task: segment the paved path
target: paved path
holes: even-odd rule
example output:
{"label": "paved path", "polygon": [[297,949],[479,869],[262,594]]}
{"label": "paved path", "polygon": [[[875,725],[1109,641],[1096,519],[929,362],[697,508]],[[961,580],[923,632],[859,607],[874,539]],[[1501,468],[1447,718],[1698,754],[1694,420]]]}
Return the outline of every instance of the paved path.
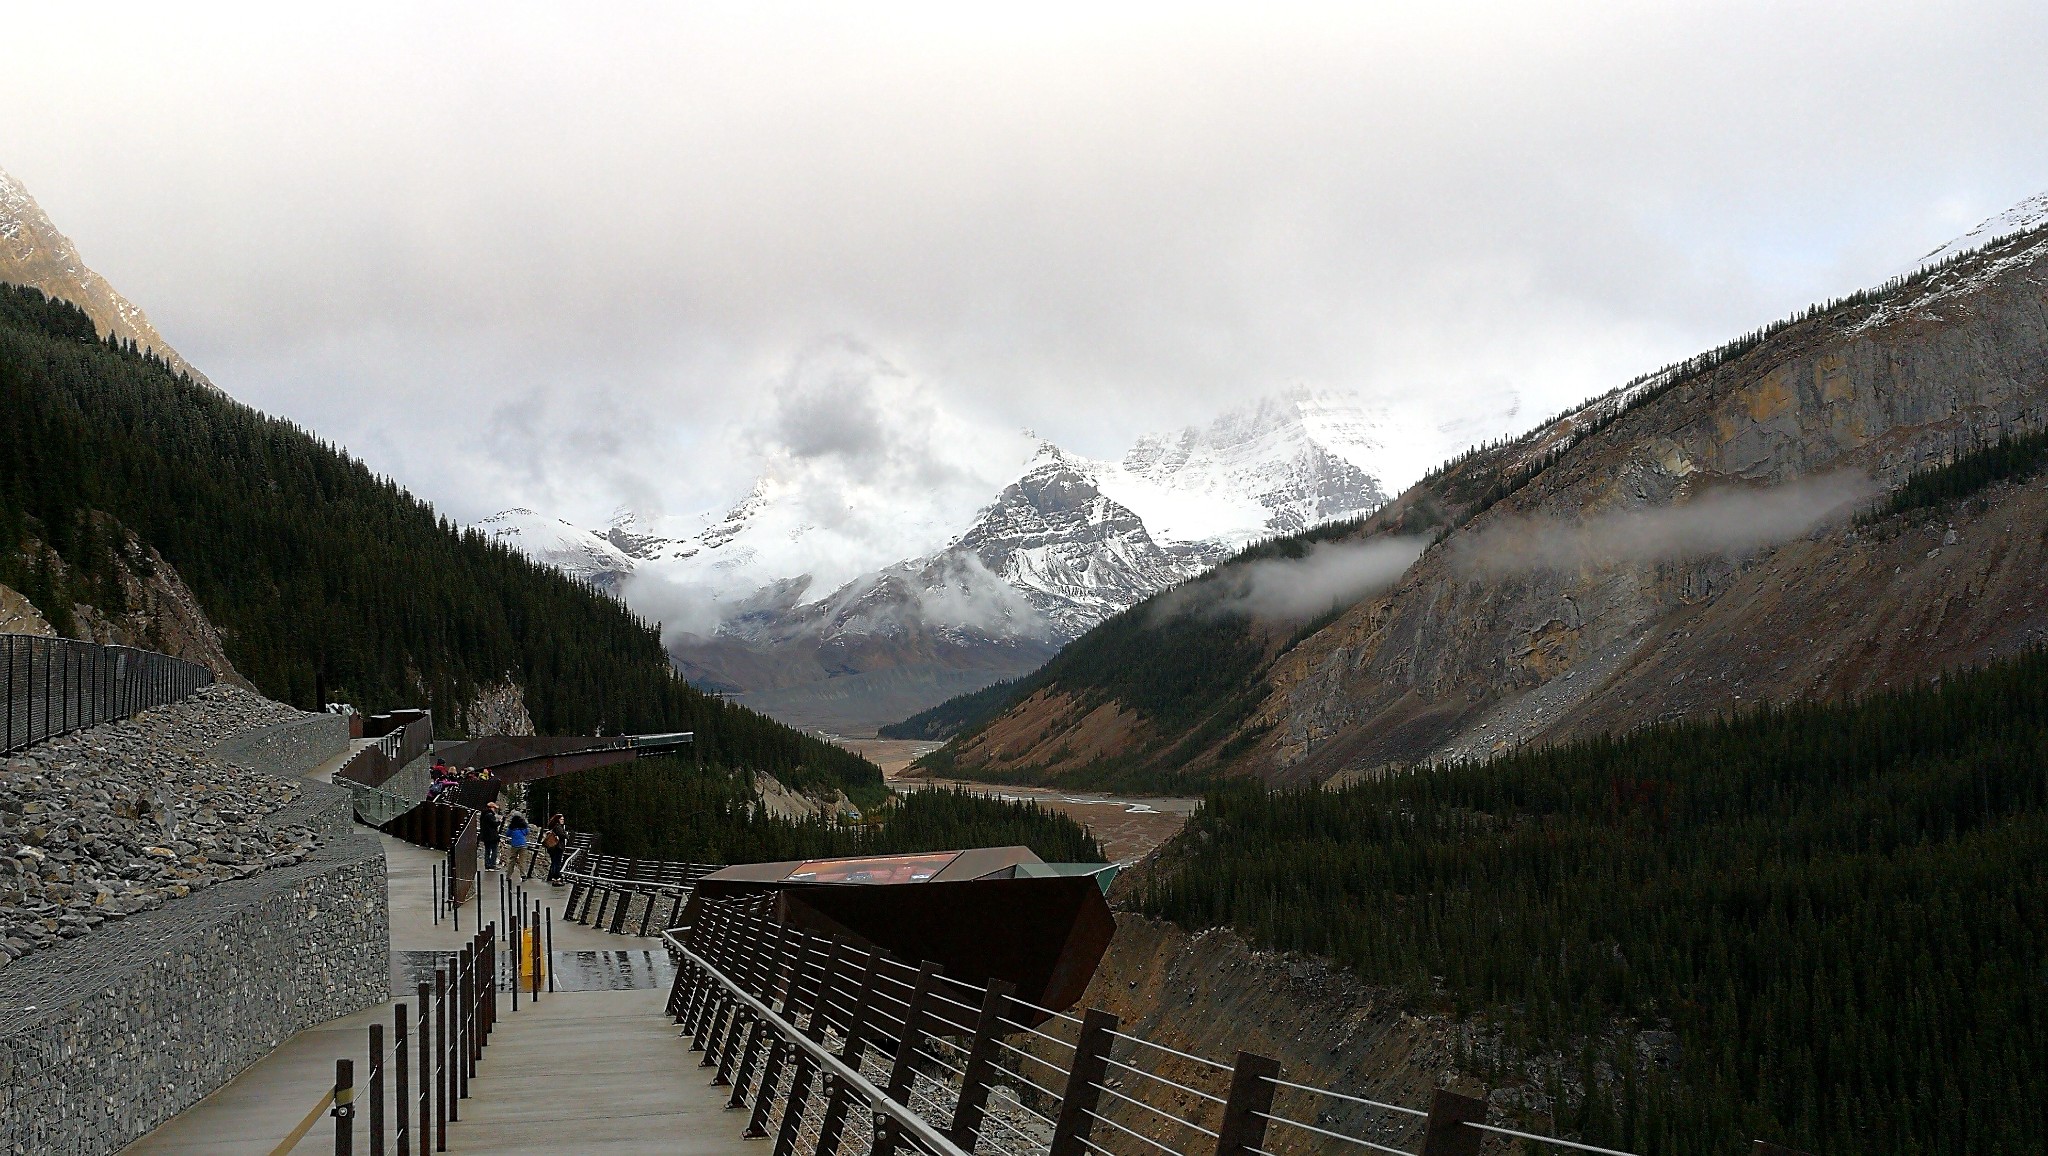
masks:
{"label": "paved path", "polygon": [[[685,1153],[694,1156],[760,1156],[759,1146],[742,1146],[740,1114],[723,1112],[724,1093],[711,1087],[685,1043],[661,1013],[666,983],[660,987],[618,991],[570,991],[544,995],[537,1005],[523,999],[516,1016],[503,996],[498,1028],[448,1134],[449,1151],[569,1154]],[[222,1088],[125,1150],[143,1156],[255,1156],[333,1152],[333,1123],[323,1115],[295,1146],[282,1146],[331,1086],[337,1057],[354,1056],[359,1087],[367,1081],[368,1025],[381,1022],[389,1045],[394,1006],[388,1003],[300,1032]],[[455,949],[475,930],[475,903],[466,910],[459,926],[431,920],[432,869],[444,856],[385,836],[395,993],[409,988],[408,953]],[[556,919],[554,934],[556,965],[566,983],[580,962],[591,974],[649,982],[666,963],[657,940],[612,935]],[[528,895],[559,911],[567,889],[529,884]],[[497,919],[498,881],[492,872],[483,887],[485,916]],[[356,1153],[367,1152],[365,1103],[357,1119]]]}

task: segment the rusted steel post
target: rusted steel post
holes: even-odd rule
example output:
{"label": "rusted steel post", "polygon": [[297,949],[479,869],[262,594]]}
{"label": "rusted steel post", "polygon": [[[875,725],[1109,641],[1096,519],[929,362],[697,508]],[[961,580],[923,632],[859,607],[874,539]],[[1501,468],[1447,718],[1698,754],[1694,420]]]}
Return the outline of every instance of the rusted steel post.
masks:
{"label": "rusted steel post", "polygon": [[[760,996],[762,985],[758,976],[763,958],[768,954],[761,946],[767,922],[765,912],[757,910],[747,926],[745,940],[750,949],[727,974],[751,994]],[[735,1057],[742,1040],[742,1029],[750,1026],[758,1033],[759,1025],[749,1007],[735,999],[733,1013],[719,1047],[719,1065],[711,1086],[722,1087],[731,1085]]]}
{"label": "rusted steel post", "polygon": [[1253,1156],[1255,1150],[1262,1148],[1276,1087],[1272,1081],[1279,1076],[1280,1064],[1271,1058],[1240,1051],[1236,1058],[1228,1097],[1218,1133],[1215,1156]]}
{"label": "rusted steel post", "polygon": [[978,1140],[993,1076],[996,1070],[997,1040],[1001,1033],[1000,1022],[1009,1010],[1010,997],[1014,995],[1015,985],[1003,980],[991,980],[978,1017],[949,1134],[957,1146],[972,1152]]}
{"label": "rusted steel post", "polygon": [[382,1023],[372,1023],[369,1029],[370,1051],[367,1094],[368,1098],[367,1127],[369,1156],[385,1156],[384,1131],[384,1076],[385,1054],[384,1029]]}
{"label": "rusted steel post", "polygon": [[436,970],[434,984],[434,1079],[435,1131],[436,1151],[446,1151],[446,1127],[449,1116],[449,1074],[447,1062],[447,1012],[445,1000],[447,987],[447,973],[444,967]]}
{"label": "rusted steel post", "polygon": [[[897,1048],[886,1089],[889,1098],[899,1103],[906,1103],[915,1073],[915,1060],[924,1040],[927,1010],[940,965],[927,959],[921,964],[917,979],[897,1032]],[[870,1156],[893,1156],[898,1143],[900,1126],[891,1119],[877,1115]]]}
{"label": "rusted steel post", "polygon": [[[727,1105],[730,1110],[742,1106],[769,1029],[761,1017],[755,1016],[750,1024],[741,1063],[733,1082],[733,1091]],[[791,930],[784,925],[775,925],[771,941],[761,953],[763,963],[758,987],[754,994],[765,1002],[774,1001],[774,990],[779,981]]]}
{"label": "rusted steel post", "polygon": [[546,961],[542,959],[541,914],[540,904],[536,902],[533,907],[533,917],[530,934],[531,942],[530,952],[532,965],[531,988],[531,997],[534,1002],[538,1002],[542,977]]}
{"label": "rusted steel post", "polygon": [[555,972],[553,963],[552,940],[552,906],[543,909],[545,945],[544,957],[548,965],[547,970],[547,991],[552,994],[556,991]]}
{"label": "rusted steel post", "polygon": [[[871,948],[854,1008],[845,1027],[840,1060],[856,1071],[860,1070],[873,1015],[875,990],[881,964],[881,952]],[[849,1094],[845,1085],[834,1080],[812,1156],[833,1156],[842,1137],[849,1105]]]}
{"label": "rusted steel post", "polygon": [[[693,990],[684,1016],[683,1030],[692,1037],[691,1050],[701,1051],[706,1047],[707,1026],[714,1008],[718,1005],[719,988],[707,973],[700,973],[692,966]],[[698,955],[708,961],[717,958],[719,944],[725,932],[727,918],[724,908],[707,909],[699,924],[691,929],[690,940]]]}
{"label": "rusted steel post", "polygon": [[394,1007],[393,1057],[394,1061],[394,1135],[396,1156],[410,1156],[410,1116],[411,1110],[409,1080],[408,1029],[408,1008],[401,1002]]}
{"label": "rusted steel post", "polygon": [[417,1032],[418,1122],[416,1133],[419,1156],[426,1156],[432,1141],[432,1118],[433,1114],[430,1017],[431,985],[424,980],[417,984],[418,1009]]}
{"label": "rusted steel post", "polygon": [[[792,1156],[818,1065],[808,1051],[797,1050],[790,1091],[778,1129],[772,1156]],[[832,1001],[836,992],[844,948],[842,940],[834,936],[823,961],[818,980],[809,994],[805,1010],[808,1016],[805,1033],[812,1041],[823,1042],[828,1027]]]}
{"label": "rusted steel post", "polygon": [[333,1092],[333,1106],[329,1111],[335,1122],[334,1149],[336,1156],[351,1156],[353,1148],[354,1090],[354,1072],[352,1059],[342,1058],[336,1060],[336,1071]]}
{"label": "rusted steel post", "polygon": [[1437,1088],[1434,1093],[1426,1124],[1420,1156],[1478,1156],[1484,1135],[1479,1130],[1465,1126],[1470,1122],[1484,1122],[1487,1106],[1485,1101]]}
{"label": "rusted steel post", "polygon": [[[768,1041],[769,1049],[748,1125],[742,1138],[765,1138],[767,1118],[782,1071],[796,1045],[774,1034]],[[784,987],[780,1015],[793,1025],[798,1021],[799,1009],[812,986],[807,971],[813,950],[811,936],[797,930],[798,944],[789,975]]]}
{"label": "rusted steel post", "polygon": [[1083,1156],[1089,1136],[1113,1038],[1111,1034],[1120,1022],[1117,1017],[1096,1008],[1085,1011],[1049,1150],[1049,1156]]}

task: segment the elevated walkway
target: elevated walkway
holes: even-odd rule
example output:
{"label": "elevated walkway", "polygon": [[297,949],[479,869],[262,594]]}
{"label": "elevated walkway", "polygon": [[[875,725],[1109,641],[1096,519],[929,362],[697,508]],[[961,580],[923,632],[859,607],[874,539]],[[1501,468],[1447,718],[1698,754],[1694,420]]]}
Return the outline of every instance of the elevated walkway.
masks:
{"label": "elevated walkway", "polygon": [[[509,999],[501,996],[501,1018],[448,1135],[448,1151],[562,1153],[684,1153],[711,1156],[761,1156],[758,1147],[744,1148],[738,1136],[746,1121],[724,1111],[725,1092],[714,1088],[661,1012],[672,974],[660,940],[611,934],[562,919],[560,909],[568,889],[542,886],[527,893],[553,908],[554,966],[563,987],[639,984],[628,990],[556,991],[511,1013]],[[393,1002],[299,1032],[230,1083],[124,1150],[142,1156],[268,1156],[273,1153],[332,1153],[334,1124],[322,1111],[294,1144],[290,1138],[332,1086],[336,1058],[355,1057],[359,1083],[356,1152],[366,1151],[368,1027],[384,1023],[389,1047]],[[436,954],[461,948],[475,929],[475,903],[464,911],[460,925],[432,919],[433,869],[446,855],[383,836],[388,876],[394,994],[416,1014],[415,976]],[[496,871],[483,884],[487,919],[495,921]],[[387,1113],[395,1116],[392,1081],[386,1080]]]}

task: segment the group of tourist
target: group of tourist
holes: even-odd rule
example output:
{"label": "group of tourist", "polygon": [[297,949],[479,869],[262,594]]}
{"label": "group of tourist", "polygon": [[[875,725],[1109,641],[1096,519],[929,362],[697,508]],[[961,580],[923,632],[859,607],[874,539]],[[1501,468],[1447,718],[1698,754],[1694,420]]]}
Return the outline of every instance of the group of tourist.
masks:
{"label": "group of tourist", "polygon": [[[549,861],[548,883],[562,885],[562,871],[568,848],[568,833],[565,816],[557,812],[550,818],[534,843],[533,826],[523,813],[515,811],[503,816],[499,802],[489,801],[482,814],[479,842],[484,854],[486,870],[496,870],[502,849],[508,861],[507,870],[528,870],[532,855],[545,850]],[[430,800],[439,799],[448,792],[469,783],[498,783],[489,768],[455,767],[437,758],[432,765],[432,779],[428,795]]]}
{"label": "group of tourist", "polygon": [[488,803],[482,814],[479,842],[485,853],[486,869],[495,870],[502,850],[506,857],[508,871],[528,870],[533,854],[543,851],[547,854],[549,865],[547,880],[551,885],[562,885],[563,867],[568,848],[568,832],[565,815],[555,813],[540,830],[537,849],[533,844],[533,826],[522,812],[512,811],[508,817],[502,816],[500,804],[495,801]]}

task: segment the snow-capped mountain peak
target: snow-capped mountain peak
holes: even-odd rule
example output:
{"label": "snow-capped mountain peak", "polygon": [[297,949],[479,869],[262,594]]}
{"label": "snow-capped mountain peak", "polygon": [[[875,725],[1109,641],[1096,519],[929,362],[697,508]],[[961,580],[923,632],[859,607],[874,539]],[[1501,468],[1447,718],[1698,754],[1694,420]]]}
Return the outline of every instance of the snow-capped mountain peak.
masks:
{"label": "snow-capped mountain peak", "polygon": [[1968,232],[1935,249],[1914,263],[1907,272],[1938,264],[1948,259],[1981,248],[2007,236],[2030,231],[2048,224],[2048,190],[2024,199],[2007,209],[1987,219]]}
{"label": "snow-capped mountain peak", "polygon": [[[1119,460],[1092,460],[1037,437],[1015,446],[1022,464],[1014,479],[970,516],[945,526],[922,494],[895,495],[865,479],[834,478],[828,487],[801,473],[800,464],[770,460],[748,493],[723,513],[688,525],[621,510],[604,530],[585,530],[520,509],[496,515],[479,528],[573,574],[616,588],[643,615],[666,623],[676,660],[692,678],[725,688],[796,696],[793,686],[853,679],[826,697],[854,695],[860,685],[888,683],[894,710],[913,692],[945,697],[1020,671],[1121,610],[1191,577],[1252,541],[1370,512],[1387,499],[1371,464],[1387,436],[1388,419],[1348,395],[1297,390],[1251,402],[1202,425],[1139,439]],[[912,549],[882,555],[876,544],[910,544]]]}
{"label": "snow-capped mountain peak", "polygon": [[635,559],[617,547],[601,532],[580,528],[558,518],[550,518],[525,508],[513,508],[494,514],[473,526],[486,536],[522,552],[530,558],[607,589],[614,589],[634,568]]}

